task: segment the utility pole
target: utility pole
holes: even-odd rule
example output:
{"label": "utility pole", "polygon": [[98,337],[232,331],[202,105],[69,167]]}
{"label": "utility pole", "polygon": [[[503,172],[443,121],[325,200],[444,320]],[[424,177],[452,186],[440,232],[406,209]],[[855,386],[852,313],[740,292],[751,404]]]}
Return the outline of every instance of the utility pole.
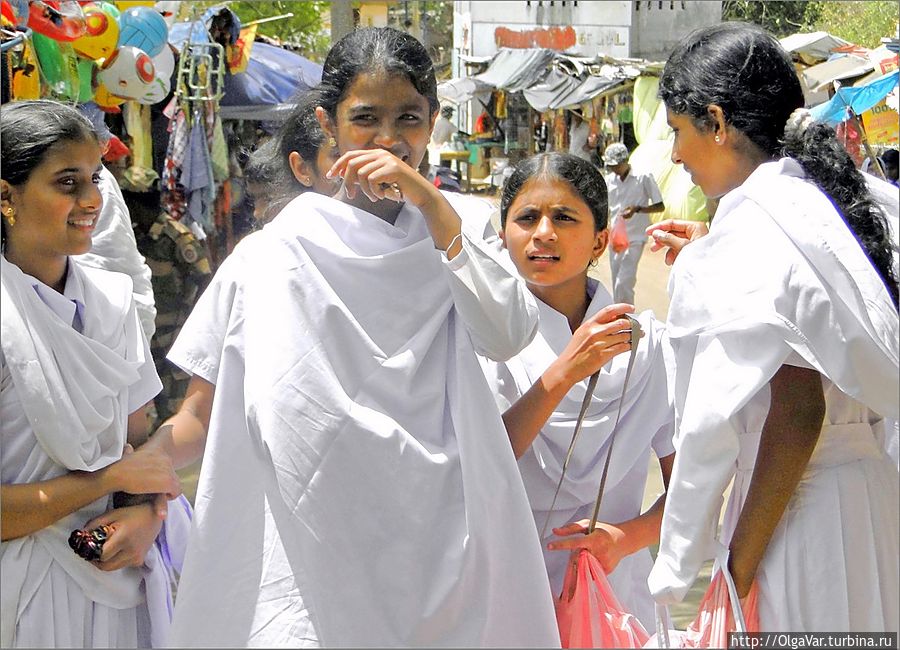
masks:
{"label": "utility pole", "polygon": [[330,5],[331,27],[331,33],[332,45],[346,35],[353,31],[354,27],[353,9],[351,0],[332,0]]}

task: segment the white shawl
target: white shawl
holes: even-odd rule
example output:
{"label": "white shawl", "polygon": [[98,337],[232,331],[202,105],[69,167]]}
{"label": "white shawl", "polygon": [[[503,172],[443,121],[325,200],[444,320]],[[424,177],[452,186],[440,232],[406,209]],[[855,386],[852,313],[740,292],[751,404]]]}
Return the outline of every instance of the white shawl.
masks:
{"label": "white shawl", "polygon": [[[659,554],[649,580],[652,593],[660,603],[680,602],[694,580],[702,563],[712,556],[722,493],[733,474],[739,448],[740,424],[734,416],[769,380],[794,352],[850,396],[885,418],[897,419],[899,409],[900,373],[898,366],[898,315],[886,289],[860,246],[827,197],[805,178],[801,167],[789,158],[759,166],[743,185],[723,197],[709,235],[683,250],[673,269],[670,285],[669,333],[676,352],[676,461],[664,516]],[[716,371],[726,358],[731,369],[727,377]]]}
{"label": "white shawl", "polygon": [[487,219],[472,214],[472,200],[456,202],[464,221],[463,252],[450,263],[442,263],[418,211],[406,205],[394,225],[332,199],[309,193],[296,198],[261,232],[246,238],[219,270],[169,354],[171,360],[217,384],[197,502],[196,519],[176,605],[172,642],[177,646],[554,646],[559,642],[538,542],[508,440],[472,348],[501,359],[525,346],[537,327],[534,303],[514,275],[499,265],[482,239]]}

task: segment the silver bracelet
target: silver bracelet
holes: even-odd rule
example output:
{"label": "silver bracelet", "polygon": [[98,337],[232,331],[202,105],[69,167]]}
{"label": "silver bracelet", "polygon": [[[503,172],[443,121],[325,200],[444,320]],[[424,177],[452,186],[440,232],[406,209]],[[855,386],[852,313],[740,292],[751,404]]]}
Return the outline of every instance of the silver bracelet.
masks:
{"label": "silver bracelet", "polygon": [[449,250],[453,247],[456,242],[461,239],[462,235],[462,231],[455,236],[451,239],[451,241],[445,250],[445,254],[449,254]]}

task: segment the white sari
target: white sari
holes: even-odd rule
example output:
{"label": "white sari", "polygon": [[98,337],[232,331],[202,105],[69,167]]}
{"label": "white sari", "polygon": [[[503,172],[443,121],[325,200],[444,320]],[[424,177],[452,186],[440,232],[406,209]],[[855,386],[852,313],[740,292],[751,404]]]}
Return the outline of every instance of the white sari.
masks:
{"label": "white sari", "polygon": [[681,601],[705,559],[711,558],[722,494],[732,475],[736,478],[721,540],[728,544],[749,484],[761,430],[769,407],[768,382],[783,364],[812,367],[822,375],[826,404],[825,421],[817,447],[758,568],[761,627],[771,631],[897,631],[898,607],[898,473],[884,451],[891,443],[884,419],[897,420],[899,409],[898,314],[885,288],[866,255],[827,197],[808,181],[796,161],[785,159],[759,166],[743,185],[723,197],[709,235],[684,249],[675,264],[671,280],[670,334],[676,353],[677,456],[664,517],[659,555],[650,577],[651,590],[660,602]]}
{"label": "white sari", "polygon": [[559,642],[539,546],[505,430],[475,357],[475,351],[506,359],[527,344],[536,329],[536,307],[516,276],[499,264],[482,238],[488,221],[484,209],[468,197],[450,197],[463,219],[463,252],[449,262],[435,249],[420,212],[405,205],[393,226],[372,214],[310,192],[293,200],[264,230],[245,239],[224,263],[184,327],[168,358],[217,386],[196,503],[197,513],[175,611],[174,646],[408,646],[556,646]]}
{"label": "white sari", "polygon": [[[135,311],[130,278],[121,274],[83,267],[69,259],[65,298],[23,273],[19,268],[0,257],[2,288],[2,377],[2,480],[4,484],[32,483],[55,478],[73,470],[96,471],[120,459],[126,439],[128,415],[154,397],[161,386]],[[0,544],[0,571],[2,607],[0,642],[1,647],[134,647],[137,643],[159,645],[168,626],[168,578],[157,573],[165,570],[155,547],[151,548],[147,562],[158,569],[145,574],[137,567],[105,573],[76,555],[68,545],[69,534],[111,507],[111,498],[104,497],[37,532]],[[71,317],[64,318],[39,295],[39,289],[65,304],[70,297],[83,311],[67,303],[81,319],[81,332],[74,330]],[[147,606],[144,592],[149,588],[153,601]]]}

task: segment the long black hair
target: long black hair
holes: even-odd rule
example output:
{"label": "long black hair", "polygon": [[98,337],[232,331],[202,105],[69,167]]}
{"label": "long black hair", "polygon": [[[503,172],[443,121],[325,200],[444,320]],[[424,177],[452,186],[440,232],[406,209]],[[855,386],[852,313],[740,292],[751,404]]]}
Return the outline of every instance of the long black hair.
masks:
{"label": "long black hair", "polygon": [[606,184],[602,175],[595,167],[588,162],[572,154],[561,152],[539,153],[519,163],[504,185],[500,201],[501,228],[505,228],[509,208],[525,184],[533,178],[557,179],[568,183],[582,199],[592,212],[596,233],[607,228],[608,216],[608,196]]}
{"label": "long black hair", "polygon": [[437,96],[437,85],[433,63],[425,47],[410,34],[388,27],[371,27],[356,30],[341,38],[330,50],[325,60],[321,84],[317,88],[321,94],[319,103],[334,120],[336,116],[336,108],[357,76],[364,73],[381,71],[406,77],[416,90],[429,101],[431,114],[438,111],[440,106]]}
{"label": "long black hair", "polygon": [[[13,186],[24,184],[33,172],[43,161],[52,147],[61,142],[81,142],[88,141],[99,142],[94,126],[82,113],[64,104],[48,100],[29,100],[4,104],[0,110],[0,158],[2,162],[0,177]],[[0,241],[6,242],[6,225],[0,218]]]}
{"label": "long black hair", "polygon": [[848,153],[835,138],[834,130],[824,124],[814,123],[805,129],[785,135],[785,124],[795,110],[804,106],[802,89],[790,57],[774,36],[757,26],[738,22],[727,22],[696,31],[682,41],[668,59],[659,83],[659,95],[670,111],[689,116],[699,130],[710,130],[713,121],[707,109],[712,103],[721,107],[727,124],[739,131],[754,145],[770,158],[791,157],[801,165],[809,179],[830,198],[856,237],[885,284],[896,306],[898,299],[898,282],[894,273],[887,218],[871,197],[864,179]]}
{"label": "long black hair", "polygon": [[[278,144],[279,154],[284,169],[288,170],[288,176],[292,177],[289,158],[291,153],[296,151],[304,161],[308,163],[316,173],[320,172],[317,163],[317,156],[320,149],[325,143],[326,137],[316,117],[315,110],[321,103],[320,93],[316,90],[310,90],[300,96],[294,108],[280,128],[276,136]],[[298,180],[294,179],[295,184],[302,185]]]}

